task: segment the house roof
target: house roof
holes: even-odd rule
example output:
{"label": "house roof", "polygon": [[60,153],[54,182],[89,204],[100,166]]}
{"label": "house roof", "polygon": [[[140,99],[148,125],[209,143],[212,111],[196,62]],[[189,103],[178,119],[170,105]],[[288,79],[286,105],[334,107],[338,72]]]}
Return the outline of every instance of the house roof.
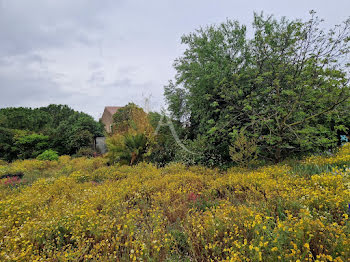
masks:
{"label": "house roof", "polygon": [[117,110],[121,108],[122,107],[114,106],[106,106],[105,109],[107,111],[112,115],[114,115],[117,111]]}

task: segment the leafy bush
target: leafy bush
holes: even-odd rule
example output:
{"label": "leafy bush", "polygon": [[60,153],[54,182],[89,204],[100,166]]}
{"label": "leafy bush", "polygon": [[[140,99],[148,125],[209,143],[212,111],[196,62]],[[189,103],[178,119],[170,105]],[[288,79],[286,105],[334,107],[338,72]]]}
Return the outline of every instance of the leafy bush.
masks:
{"label": "leafy bush", "polygon": [[177,139],[182,139],[183,135],[183,129],[180,122],[172,120],[163,114],[163,115],[156,112],[150,112],[148,115],[150,122],[152,126],[156,132],[154,142],[155,142],[152,146],[151,154],[149,158],[149,161],[156,164],[158,166],[162,167],[171,162],[175,159],[176,152],[180,149]]}
{"label": "leafy bush", "polygon": [[183,143],[184,147],[179,147],[175,154],[175,161],[180,162],[186,165],[204,165],[211,166],[207,163],[206,163],[208,159],[207,159],[205,154],[206,152],[206,147],[205,138],[201,136],[198,136],[197,139],[191,140],[185,140]]}
{"label": "leafy bush", "polygon": [[216,151],[208,150],[208,146],[207,141],[208,137],[199,135],[196,139],[183,141],[183,146],[178,146],[175,155],[174,161],[182,163],[188,165],[201,165],[209,167],[220,167],[221,169],[225,169],[230,166],[223,158],[222,156],[216,153]]}
{"label": "leafy bush", "polygon": [[109,150],[107,154],[109,158],[111,163],[115,163],[133,165],[141,161],[143,161],[147,154],[148,142],[146,136],[143,134],[137,134],[133,135],[129,134],[125,135],[119,135],[117,134],[107,140],[107,145]]}
{"label": "leafy bush", "polygon": [[51,149],[45,151],[36,158],[39,160],[49,160],[51,161],[60,159],[59,158],[58,153],[55,151]]}
{"label": "leafy bush", "polygon": [[15,137],[15,145],[18,149],[19,153],[18,156],[20,159],[35,158],[49,148],[49,137],[41,134],[31,133],[33,134],[28,134],[20,135]]}
{"label": "leafy bush", "polygon": [[108,156],[111,163],[115,163],[133,165],[145,159],[151,155],[152,146],[155,142],[154,139],[153,128],[146,113],[140,108],[133,104],[128,104],[128,105],[118,110],[116,114],[113,117],[115,126],[113,130],[114,133],[108,138],[105,140],[108,148]]}
{"label": "leafy bush", "polygon": [[92,157],[96,155],[96,152],[90,147],[83,147],[79,149],[75,156],[80,157]]}

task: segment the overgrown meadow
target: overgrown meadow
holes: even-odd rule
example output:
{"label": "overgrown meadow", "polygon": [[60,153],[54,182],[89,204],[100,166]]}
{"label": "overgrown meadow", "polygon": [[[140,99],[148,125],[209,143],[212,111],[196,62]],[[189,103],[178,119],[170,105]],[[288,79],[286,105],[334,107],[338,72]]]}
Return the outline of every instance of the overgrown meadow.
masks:
{"label": "overgrown meadow", "polygon": [[349,220],[350,186],[350,144],[346,144],[334,157],[313,157],[300,162],[275,165],[252,170],[244,169],[231,169],[226,172],[197,166],[189,167],[175,163],[160,169],[147,163],[134,166],[107,166],[104,158],[72,158],[63,156],[57,161],[23,160],[9,164],[2,162],[0,166],[0,174],[20,172],[25,174],[22,179],[16,178],[2,179],[0,187],[0,261],[239,261],[350,261],[350,224]]}

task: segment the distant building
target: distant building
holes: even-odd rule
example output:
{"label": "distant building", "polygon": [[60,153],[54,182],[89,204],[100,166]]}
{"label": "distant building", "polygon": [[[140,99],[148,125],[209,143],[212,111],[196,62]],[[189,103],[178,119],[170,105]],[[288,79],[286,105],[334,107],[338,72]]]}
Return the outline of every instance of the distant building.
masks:
{"label": "distant building", "polygon": [[104,124],[106,132],[109,133],[113,132],[112,131],[113,119],[113,115],[122,107],[112,106],[106,106],[104,110],[104,112],[101,118],[101,122]]}

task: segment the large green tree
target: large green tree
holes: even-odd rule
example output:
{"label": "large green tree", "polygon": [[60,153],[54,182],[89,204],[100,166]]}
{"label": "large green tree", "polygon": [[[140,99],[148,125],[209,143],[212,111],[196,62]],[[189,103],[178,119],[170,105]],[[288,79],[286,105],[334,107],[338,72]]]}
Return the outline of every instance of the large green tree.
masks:
{"label": "large green tree", "polygon": [[337,144],[337,130],[348,128],[349,115],[349,65],[346,60],[350,50],[350,19],[328,31],[322,29],[322,21],[312,12],[309,21],[277,19],[272,16],[254,15],[252,38],[248,37],[246,27],[238,22],[229,20],[224,23],[201,28],[192,33],[182,37],[182,43],[188,46],[182,56],[175,61],[176,77],[165,89],[165,95],[171,115],[188,126],[187,130],[191,138],[205,140],[206,149],[203,154],[207,156],[203,162],[220,159],[221,163],[230,161],[229,149],[242,134],[256,141],[259,157],[278,161],[292,154],[302,154],[327,149]]}
{"label": "large green tree", "polygon": [[[75,154],[81,147],[91,147],[94,137],[103,135],[103,126],[88,115],[84,113],[75,111],[66,105],[48,105],[50,106],[32,109],[22,107],[14,108],[4,108],[0,109],[0,130],[2,130],[0,136],[0,158],[10,161],[19,158],[26,158],[35,157],[46,149],[51,148],[61,154]],[[19,132],[22,135],[15,135]]]}
{"label": "large green tree", "polygon": [[76,154],[80,148],[85,147],[91,147],[94,137],[103,135],[102,131],[102,127],[100,123],[96,122],[92,117],[84,113],[77,112],[73,112],[65,117],[60,121],[58,125],[55,129],[51,130],[51,135],[53,147],[59,154],[70,154],[68,155]]}
{"label": "large green tree", "polygon": [[17,149],[14,144],[15,143],[14,138],[14,134],[13,130],[6,128],[0,126],[0,161],[1,159],[9,161],[15,159],[17,156]]}

